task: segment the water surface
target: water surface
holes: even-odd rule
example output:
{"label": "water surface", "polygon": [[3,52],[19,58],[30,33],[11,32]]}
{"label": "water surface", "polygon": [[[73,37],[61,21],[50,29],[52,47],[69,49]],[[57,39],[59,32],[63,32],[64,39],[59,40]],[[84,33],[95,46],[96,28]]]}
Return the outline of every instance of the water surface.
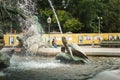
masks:
{"label": "water surface", "polygon": [[58,61],[56,61],[54,57],[48,57],[32,56],[24,56],[14,55],[12,59],[11,60],[11,66],[3,71],[6,75],[5,74],[6,80],[92,80],[93,77],[96,77],[94,76],[102,71],[107,70],[109,70],[120,69],[120,61],[119,57],[89,57],[90,60],[91,61],[85,64],[65,64],[61,63]]}

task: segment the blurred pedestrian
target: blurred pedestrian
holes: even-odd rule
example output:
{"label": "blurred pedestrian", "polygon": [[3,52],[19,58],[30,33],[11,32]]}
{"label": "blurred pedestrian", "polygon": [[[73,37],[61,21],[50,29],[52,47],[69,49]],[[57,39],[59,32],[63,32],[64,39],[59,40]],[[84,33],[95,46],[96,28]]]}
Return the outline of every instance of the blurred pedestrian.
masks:
{"label": "blurred pedestrian", "polygon": [[55,48],[57,48],[56,40],[54,38],[52,41],[52,46]]}

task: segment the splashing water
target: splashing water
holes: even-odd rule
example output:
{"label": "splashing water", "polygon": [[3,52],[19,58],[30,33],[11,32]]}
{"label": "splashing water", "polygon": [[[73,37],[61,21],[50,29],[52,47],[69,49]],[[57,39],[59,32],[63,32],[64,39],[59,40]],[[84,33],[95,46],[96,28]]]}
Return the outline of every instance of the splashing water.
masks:
{"label": "splashing water", "polygon": [[[33,32],[33,31],[36,33],[32,35],[38,34],[43,32],[41,31],[43,30],[41,25],[38,21],[38,17],[33,14],[36,14],[36,10],[35,6],[36,6],[35,2],[34,2],[31,0],[18,0],[17,6],[19,10],[20,9],[26,16],[27,14],[27,19],[25,20],[20,17],[19,16],[20,25],[21,25],[23,30],[26,30],[23,28],[25,28],[29,29],[29,33],[30,31]],[[27,34],[29,34],[28,32]]]}
{"label": "splashing water", "polygon": [[[20,1],[20,0],[18,2],[18,8],[23,11],[23,13],[27,15],[28,16],[26,20],[25,20],[21,18],[19,18],[20,24],[22,27],[24,34],[22,36],[18,36],[23,40],[23,45],[26,51],[26,53],[31,53],[31,49],[32,51],[34,48],[35,53],[38,51],[36,51],[38,47],[39,47],[39,43],[43,42],[42,41],[42,33],[44,32],[41,25],[38,21],[38,17],[34,15],[36,11],[35,7],[35,3],[31,0],[24,0]],[[37,43],[38,43],[37,45],[36,43]]]}
{"label": "splashing water", "polygon": [[34,69],[45,68],[50,69],[60,67],[69,67],[69,65],[65,65],[60,63],[60,62],[55,60],[52,58],[37,57],[29,56],[23,56],[25,57],[21,56],[23,57],[15,55],[14,55],[11,60],[11,66],[8,68],[20,69],[29,70],[30,69]]}
{"label": "splashing water", "polygon": [[[14,55],[13,56],[11,60],[11,64],[10,68],[15,68],[26,69],[41,68],[54,68],[64,66],[63,64],[59,64],[61,63],[54,61],[56,60],[52,58],[52,60],[48,58],[44,58],[44,59],[39,56],[39,58],[36,56],[26,56],[30,54],[33,55],[35,55],[36,54],[39,47],[41,47],[38,45],[43,45],[42,40],[42,36],[43,30],[41,25],[38,21],[38,17],[34,15],[35,7],[35,3],[31,1],[33,0],[24,0],[20,1],[20,0],[18,2],[18,8],[19,8],[28,16],[26,20],[25,20],[21,18],[19,18],[19,20],[24,32],[24,34],[20,36],[19,37],[23,39],[23,45],[25,49],[24,55],[25,54],[27,55],[25,56],[21,56],[23,57]],[[60,29],[60,30],[62,34],[61,26]],[[59,24],[60,27],[60,23],[58,22]],[[58,17],[57,20],[58,21]]]}
{"label": "splashing water", "polygon": [[[21,20],[21,17],[20,19],[21,25],[25,27],[26,28],[28,29],[26,30],[27,29],[23,29],[25,33],[22,37],[22,38],[24,42],[24,46],[27,52],[28,53],[32,53],[29,51],[31,51],[36,48],[37,49],[39,46],[40,45],[35,43],[39,43],[42,42],[42,36],[43,30],[40,23],[38,23],[38,17],[33,15],[35,11],[35,3],[32,1],[26,0],[22,0],[24,1],[18,1],[18,7],[20,7],[20,8],[23,12],[29,16],[26,20]],[[58,19],[57,15],[53,6],[50,0],[48,0],[50,4],[50,5],[52,8],[58,24],[61,34],[62,32],[62,31],[59,20]],[[36,38],[37,38],[37,40],[33,39]],[[35,47],[35,48],[33,47],[34,45]]]}
{"label": "splashing water", "polygon": [[35,6],[36,4],[32,1],[34,0],[18,0],[17,5],[19,9],[23,11],[23,13],[24,13],[29,16],[31,16],[35,14],[36,10]]}

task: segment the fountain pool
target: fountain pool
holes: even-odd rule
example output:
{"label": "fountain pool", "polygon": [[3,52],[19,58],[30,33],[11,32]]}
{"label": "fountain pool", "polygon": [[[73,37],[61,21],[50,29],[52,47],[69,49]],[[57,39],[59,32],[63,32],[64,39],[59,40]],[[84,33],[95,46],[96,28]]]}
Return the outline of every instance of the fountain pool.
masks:
{"label": "fountain pool", "polygon": [[5,75],[6,80],[94,80],[95,75],[105,70],[109,70],[120,69],[120,58],[118,57],[90,57],[88,58],[92,61],[91,62],[84,64],[66,64],[60,63],[60,62],[55,60],[54,57],[46,57],[29,56],[25,57],[27,56],[17,55],[13,55],[12,59],[11,60],[11,66],[6,69],[3,70],[3,71]]}

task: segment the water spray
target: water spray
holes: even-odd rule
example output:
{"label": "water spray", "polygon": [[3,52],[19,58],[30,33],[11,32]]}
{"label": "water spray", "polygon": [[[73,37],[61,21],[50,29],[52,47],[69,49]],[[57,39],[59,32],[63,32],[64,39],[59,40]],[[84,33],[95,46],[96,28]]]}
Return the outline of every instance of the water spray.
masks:
{"label": "water spray", "polygon": [[61,26],[56,13],[54,7],[51,2],[52,1],[48,0],[49,3],[52,9],[56,19],[58,24],[59,29],[61,34],[63,33],[61,27]]}

